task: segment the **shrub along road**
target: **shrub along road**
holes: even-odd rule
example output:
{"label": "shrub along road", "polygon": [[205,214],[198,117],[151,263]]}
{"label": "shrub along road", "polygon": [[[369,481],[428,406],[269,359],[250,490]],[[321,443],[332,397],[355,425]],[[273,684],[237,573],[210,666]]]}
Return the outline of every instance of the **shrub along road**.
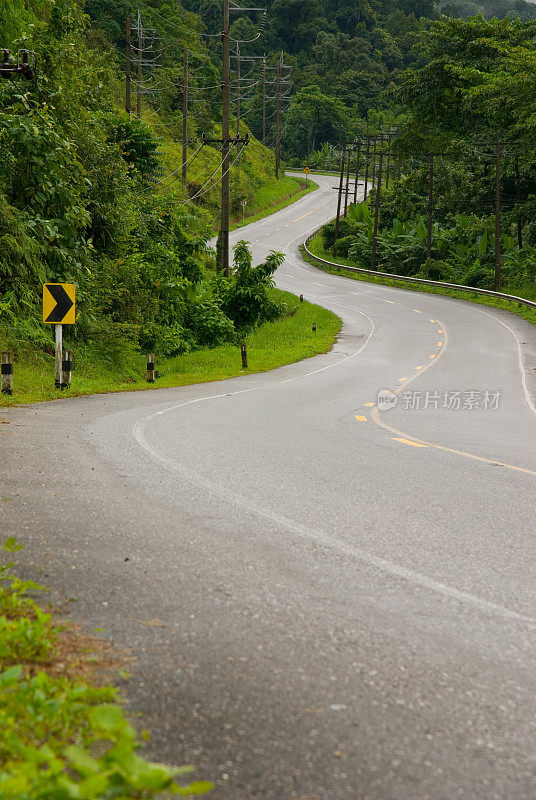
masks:
{"label": "shrub along road", "polygon": [[[196,763],[201,777],[216,781],[213,798],[278,800],[312,798],[320,800],[532,799],[535,779],[534,631],[536,624],[533,496],[536,484],[536,419],[529,368],[536,364],[535,330],[521,318],[447,298],[361,283],[321,272],[301,261],[297,249],[306,234],[335,213],[331,177],[317,177],[320,189],[289,208],[233,234],[234,240],[249,237],[257,262],[271,249],[285,249],[287,258],[277,275],[278,285],[328,307],[344,319],[344,329],[332,353],[270,372],[217,383],[151,392],[69,399],[2,412],[4,483],[4,527],[24,544],[25,571],[52,586],[56,595],[73,599],[73,615],[90,626],[104,626],[115,645],[130,647],[139,657],[128,692],[130,704],[153,734],[148,754],[171,763]],[[396,408],[378,409],[377,391],[387,389],[385,406],[397,399]]]}

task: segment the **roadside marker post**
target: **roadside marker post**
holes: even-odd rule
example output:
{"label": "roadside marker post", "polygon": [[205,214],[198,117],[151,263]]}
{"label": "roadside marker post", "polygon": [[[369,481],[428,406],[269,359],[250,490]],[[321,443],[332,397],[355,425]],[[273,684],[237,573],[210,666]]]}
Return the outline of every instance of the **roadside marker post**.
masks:
{"label": "roadside marker post", "polygon": [[155,359],[154,354],[147,354],[147,382],[151,383],[155,383]]}
{"label": "roadside marker post", "polygon": [[242,364],[242,368],[246,369],[248,368],[248,364],[247,349],[246,344],[241,344],[240,346],[241,352]]}
{"label": "roadside marker post", "polygon": [[72,352],[66,349],[63,354],[62,367],[61,388],[69,388],[71,383],[72,359]]}
{"label": "roadside marker post", "polygon": [[7,395],[11,396],[13,389],[13,359],[11,351],[3,351],[1,358],[1,393]]}
{"label": "roadside marker post", "polygon": [[316,322],[313,322],[312,327],[312,332],[316,332],[317,329]]}
{"label": "roadside marker post", "polygon": [[[63,325],[75,324],[76,318],[75,294],[76,290],[75,284],[45,283],[43,287],[43,323],[55,325],[55,387],[61,389],[66,388],[70,385],[71,375],[71,352],[67,352],[64,359],[63,348]],[[64,369],[64,363],[69,365],[68,369]]]}

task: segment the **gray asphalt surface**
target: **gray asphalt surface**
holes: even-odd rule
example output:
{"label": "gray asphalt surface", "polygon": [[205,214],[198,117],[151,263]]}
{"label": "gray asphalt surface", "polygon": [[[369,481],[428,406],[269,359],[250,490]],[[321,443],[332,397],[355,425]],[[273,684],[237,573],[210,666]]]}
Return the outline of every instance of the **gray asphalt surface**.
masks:
{"label": "gray asphalt surface", "polygon": [[[372,285],[326,274],[302,262],[297,249],[306,234],[334,214],[333,178],[318,177],[321,189],[277,214],[232,234],[251,241],[257,261],[271,248],[285,250],[287,258],[277,275],[277,284],[337,312],[345,325],[332,353],[267,373],[200,386],[65,400],[1,412],[2,484],[2,530],[24,542],[23,570],[53,587],[53,598],[72,598],[71,613],[90,628],[103,625],[116,647],[128,646],[139,657],[125,690],[130,704],[153,734],[148,755],[174,763],[195,763],[198,776],[216,781],[212,798],[226,800],[532,800],[536,794],[535,672],[535,565],[536,415],[533,403],[536,338],[533,327],[508,314],[446,298]],[[377,392],[385,389],[399,393],[396,408],[378,412]]]}

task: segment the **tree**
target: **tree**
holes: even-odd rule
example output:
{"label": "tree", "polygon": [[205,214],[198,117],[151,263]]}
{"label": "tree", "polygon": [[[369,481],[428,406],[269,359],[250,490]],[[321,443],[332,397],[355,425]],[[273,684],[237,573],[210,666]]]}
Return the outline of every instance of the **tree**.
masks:
{"label": "tree", "polygon": [[262,321],[276,317],[279,310],[277,304],[270,300],[269,289],[273,286],[272,275],[284,260],[284,254],[272,250],[265,261],[256,267],[252,267],[252,256],[247,242],[241,240],[234,247],[234,258],[230,278],[223,295],[222,309],[233,322],[236,330],[241,340]]}
{"label": "tree", "polygon": [[302,159],[318,146],[325,142],[336,144],[343,140],[349,125],[349,113],[342,102],[336,98],[324,94],[316,84],[306,87],[296,94],[287,113],[286,130],[283,139],[285,148],[288,154]]}

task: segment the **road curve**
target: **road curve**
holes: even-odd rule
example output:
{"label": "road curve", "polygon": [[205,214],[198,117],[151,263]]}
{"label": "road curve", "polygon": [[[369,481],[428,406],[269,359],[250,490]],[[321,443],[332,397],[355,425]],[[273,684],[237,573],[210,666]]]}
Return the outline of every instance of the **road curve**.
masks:
{"label": "road curve", "polygon": [[[334,214],[333,178],[319,176],[320,189],[274,215],[235,232],[232,240],[249,239],[258,261],[271,249],[284,250],[287,258],[275,277],[279,286],[336,311],[345,325],[332,353],[266,373],[200,386],[73,399],[2,411],[2,463],[3,529],[26,543],[24,569],[32,574],[45,563],[44,579],[58,597],[75,598],[72,615],[91,626],[104,626],[116,646],[129,646],[139,657],[126,691],[130,703],[154,734],[149,755],[175,763],[196,763],[200,776],[215,779],[214,800],[533,800],[536,781],[535,681],[536,579],[534,503],[536,484],[535,333],[531,325],[506,313],[442,297],[369,284],[322,273],[300,260],[298,247],[308,233]],[[397,405],[384,411],[376,401],[380,390]]]}

